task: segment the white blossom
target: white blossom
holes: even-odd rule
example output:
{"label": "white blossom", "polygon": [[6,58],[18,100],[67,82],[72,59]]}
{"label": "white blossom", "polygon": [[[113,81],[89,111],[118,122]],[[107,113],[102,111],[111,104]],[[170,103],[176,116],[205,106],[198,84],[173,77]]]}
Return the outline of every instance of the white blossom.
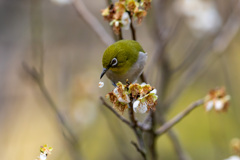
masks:
{"label": "white blossom", "polygon": [[130,26],[131,20],[128,13],[126,12],[124,12],[121,19],[121,22],[123,26],[122,28],[126,30],[129,30]]}
{"label": "white blossom", "polygon": [[223,101],[221,100],[216,100],[215,103],[215,109],[218,111],[223,109],[224,105]]}
{"label": "white blossom", "polygon": [[223,160],[240,160],[240,157],[235,155],[234,155],[228,158]]}
{"label": "white blossom", "polygon": [[133,104],[133,108],[134,112],[137,112],[142,113],[142,114],[147,112],[148,108],[147,107],[147,103],[145,102],[141,102],[138,100],[136,100]]}
{"label": "white blossom", "polygon": [[158,90],[154,89],[149,93],[157,94],[157,91]]}
{"label": "white blossom", "polygon": [[98,85],[100,89],[101,88],[104,86],[104,82],[102,82],[100,81]]}
{"label": "white blossom", "polygon": [[127,92],[124,91],[120,94],[118,91],[118,87],[121,87],[121,90],[124,90],[124,87],[123,86],[120,86],[116,87],[113,91],[113,92],[117,97],[119,102],[125,103],[127,103],[125,104],[130,103],[130,99],[128,95],[127,96]]}
{"label": "white blossom", "polygon": [[213,107],[214,106],[214,102],[213,101],[209,101],[206,105],[206,111],[210,111]]}
{"label": "white blossom", "polygon": [[42,160],[46,160],[47,158],[46,154],[42,153],[40,153],[39,159]]}

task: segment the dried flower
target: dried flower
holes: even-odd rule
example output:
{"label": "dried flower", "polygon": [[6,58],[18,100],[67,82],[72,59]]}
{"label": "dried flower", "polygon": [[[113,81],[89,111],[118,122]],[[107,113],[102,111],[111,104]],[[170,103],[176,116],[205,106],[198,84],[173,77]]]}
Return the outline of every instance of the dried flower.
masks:
{"label": "dried flower", "polygon": [[216,111],[227,111],[228,107],[229,107],[229,103],[230,97],[229,95],[226,95],[225,88],[221,87],[223,88],[219,88],[211,90],[205,98],[204,106],[206,110],[206,111],[210,111],[213,107]]}
{"label": "dried flower", "polygon": [[118,101],[118,97],[112,92],[111,92],[107,94],[106,97],[107,98],[111,101],[112,104],[113,102],[113,108],[115,108],[119,111],[123,113],[126,108],[127,110],[128,106],[126,103],[120,102]]}
{"label": "dried flower", "polygon": [[147,12],[146,11],[141,9],[138,9],[134,11],[134,17],[138,18],[137,19],[138,24],[140,24],[145,16],[147,15]]}
{"label": "dried flower", "polygon": [[133,102],[133,109],[135,112],[144,113],[145,113],[150,110],[155,110],[156,101],[158,97],[156,94],[157,93],[156,89],[153,89],[149,84],[145,84],[145,83],[140,85],[137,83],[124,85],[120,82],[118,82],[117,85],[117,87],[111,92],[106,95],[107,98],[113,103],[113,107],[118,109],[119,111],[124,112],[125,109],[128,108],[128,104],[131,102]]}
{"label": "dried flower", "polygon": [[139,7],[139,3],[137,1],[133,0],[127,0],[126,2],[126,6],[127,10],[131,12],[132,15],[134,11],[134,10]]}
{"label": "dried flower", "polygon": [[132,84],[130,84],[129,87],[129,94],[131,94],[132,98],[133,98],[137,99],[140,94],[141,89],[141,85],[140,85],[136,83]]}
{"label": "dried flower", "polygon": [[133,16],[137,21],[139,25],[147,14],[147,10],[150,8],[152,0],[141,0],[140,2],[136,0],[119,0],[119,1],[112,4],[103,10],[102,11],[101,10],[103,18],[111,23],[108,23],[112,26],[114,33],[118,35],[120,32],[121,28],[128,30],[130,27],[131,22]]}
{"label": "dried flower", "polygon": [[117,86],[113,91],[113,92],[117,97],[119,102],[126,103],[126,104],[130,103],[130,99],[128,95],[128,93],[125,87],[125,85],[122,85],[124,84],[118,82],[117,85]]}
{"label": "dried flower", "polygon": [[103,16],[105,20],[110,21],[111,21],[115,18],[113,18],[115,13],[116,12],[113,4],[109,6],[108,7],[101,11],[102,12],[102,16]]}
{"label": "dried flower", "polygon": [[151,4],[152,0],[141,0],[141,5],[145,10],[149,10],[147,9],[151,8]]}
{"label": "dried flower", "polygon": [[115,20],[120,20],[122,16],[126,11],[125,6],[124,4],[120,2],[116,2],[114,6],[114,8],[116,12],[113,17]]}

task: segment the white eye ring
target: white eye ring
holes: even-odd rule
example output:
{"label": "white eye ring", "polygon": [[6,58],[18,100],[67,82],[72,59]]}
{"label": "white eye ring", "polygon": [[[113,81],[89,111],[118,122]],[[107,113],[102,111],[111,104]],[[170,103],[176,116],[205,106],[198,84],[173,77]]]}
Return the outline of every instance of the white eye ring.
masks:
{"label": "white eye ring", "polygon": [[112,67],[116,66],[118,62],[116,58],[113,58],[111,61],[111,66],[114,66]]}

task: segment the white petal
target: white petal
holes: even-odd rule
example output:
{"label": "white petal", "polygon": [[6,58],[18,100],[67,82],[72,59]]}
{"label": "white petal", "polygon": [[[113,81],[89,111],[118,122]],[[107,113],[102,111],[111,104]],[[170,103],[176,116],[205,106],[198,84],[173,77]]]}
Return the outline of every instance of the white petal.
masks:
{"label": "white petal", "polygon": [[122,25],[123,23],[123,27],[122,28],[126,30],[129,30],[130,26],[131,20],[128,13],[126,12],[124,13],[123,14],[121,20]]}
{"label": "white petal", "polygon": [[40,157],[39,155],[40,160],[46,160],[47,158],[46,154],[42,153],[40,153]]}
{"label": "white petal", "polygon": [[210,111],[213,107],[213,103],[214,105],[213,101],[209,101],[206,106],[206,111]]}
{"label": "white petal", "polygon": [[102,88],[104,86],[104,82],[101,82],[100,80],[99,84],[99,88]]}
{"label": "white petal", "polygon": [[113,91],[113,92],[117,97],[119,95],[118,88],[116,87]]}
{"label": "white petal", "polygon": [[138,101],[137,99],[133,104],[133,108],[134,112],[137,112],[137,109],[140,103],[139,99]]}
{"label": "white petal", "polygon": [[240,160],[240,157],[235,155],[230,157],[226,159],[223,160]]}
{"label": "white petal", "polygon": [[218,111],[223,109],[224,105],[222,101],[220,100],[216,100],[215,103],[215,109],[218,110]]}
{"label": "white petal", "polygon": [[140,104],[138,108],[138,111],[143,114],[144,113],[146,113],[147,109],[147,104],[144,102]]}
{"label": "white petal", "polygon": [[144,81],[141,85],[141,87],[145,86],[146,84]]}
{"label": "white petal", "polygon": [[155,89],[154,89],[149,93],[152,93],[157,94],[157,90]]}
{"label": "white petal", "polygon": [[119,21],[116,21],[115,24],[116,27],[120,26],[119,25]]}
{"label": "white petal", "polygon": [[225,103],[226,102],[230,100],[232,98],[228,95],[227,94],[224,98]]}
{"label": "white petal", "polygon": [[126,103],[130,103],[130,99],[128,95],[127,94],[125,99],[123,99],[123,98],[119,96],[118,99],[119,102]]}

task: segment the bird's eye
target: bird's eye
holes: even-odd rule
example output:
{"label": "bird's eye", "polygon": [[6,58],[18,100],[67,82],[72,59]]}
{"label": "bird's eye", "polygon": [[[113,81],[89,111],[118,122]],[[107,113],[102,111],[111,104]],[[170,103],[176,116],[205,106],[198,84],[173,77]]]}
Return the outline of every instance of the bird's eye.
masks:
{"label": "bird's eye", "polygon": [[113,58],[111,62],[111,66],[113,67],[117,65],[118,62],[116,58]]}

